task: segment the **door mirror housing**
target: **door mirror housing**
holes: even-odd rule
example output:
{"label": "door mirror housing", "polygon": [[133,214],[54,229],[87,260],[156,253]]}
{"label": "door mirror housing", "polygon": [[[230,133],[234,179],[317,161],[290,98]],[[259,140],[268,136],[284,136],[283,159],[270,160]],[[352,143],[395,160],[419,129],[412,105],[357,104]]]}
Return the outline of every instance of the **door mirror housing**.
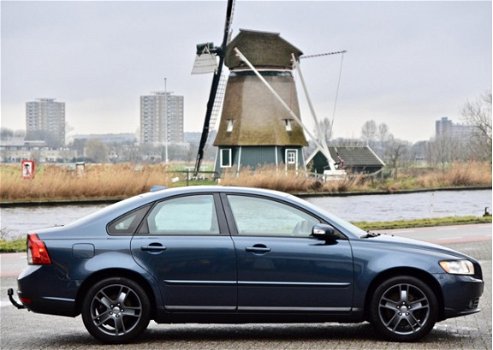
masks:
{"label": "door mirror housing", "polygon": [[334,228],[332,226],[325,224],[317,224],[313,226],[312,231],[312,236],[319,239],[328,240],[335,240],[340,237],[336,234],[336,233]]}

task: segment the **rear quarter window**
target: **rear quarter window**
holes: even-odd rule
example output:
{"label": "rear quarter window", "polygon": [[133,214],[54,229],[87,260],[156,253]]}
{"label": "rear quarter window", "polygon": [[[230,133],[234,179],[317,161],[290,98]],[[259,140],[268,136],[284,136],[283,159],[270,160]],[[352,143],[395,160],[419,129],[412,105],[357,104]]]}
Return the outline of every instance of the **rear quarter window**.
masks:
{"label": "rear quarter window", "polygon": [[135,233],[141,222],[143,218],[149,209],[149,205],[145,206],[127,213],[119,217],[108,224],[107,228],[107,232],[111,235],[131,235]]}

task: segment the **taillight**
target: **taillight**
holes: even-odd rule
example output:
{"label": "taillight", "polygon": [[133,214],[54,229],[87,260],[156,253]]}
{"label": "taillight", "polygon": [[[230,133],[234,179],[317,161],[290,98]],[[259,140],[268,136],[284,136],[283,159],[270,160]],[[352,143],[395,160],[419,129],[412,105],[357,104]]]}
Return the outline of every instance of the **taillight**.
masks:
{"label": "taillight", "polygon": [[51,264],[51,259],[44,243],[38,236],[37,234],[27,234],[27,257],[29,265],[47,265]]}

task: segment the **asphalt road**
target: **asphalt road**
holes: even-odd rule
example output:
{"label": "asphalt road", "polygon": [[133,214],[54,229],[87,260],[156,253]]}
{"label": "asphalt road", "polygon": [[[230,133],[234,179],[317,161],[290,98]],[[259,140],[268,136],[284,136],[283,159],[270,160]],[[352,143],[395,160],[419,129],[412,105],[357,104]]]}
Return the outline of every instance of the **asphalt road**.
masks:
{"label": "asphalt road", "polygon": [[87,333],[80,317],[70,318],[36,314],[14,308],[7,300],[7,288],[16,286],[16,277],[26,264],[25,254],[0,254],[0,349],[119,349],[123,347],[132,349],[282,349],[492,349],[491,281],[492,277],[491,248],[492,224],[488,224],[391,231],[386,233],[416,238],[444,245],[463,252],[476,258],[481,262],[485,279],[485,291],[480,302],[481,312],[473,315],[446,320],[437,324],[429,336],[417,343],[394,343],[382,341],[377,338],[370,324],[341,324],[335,323],[301,324],[211,325],[190,324],[182,325],[159,325],[152,323],[138,342],[124,346],[102,346]]}

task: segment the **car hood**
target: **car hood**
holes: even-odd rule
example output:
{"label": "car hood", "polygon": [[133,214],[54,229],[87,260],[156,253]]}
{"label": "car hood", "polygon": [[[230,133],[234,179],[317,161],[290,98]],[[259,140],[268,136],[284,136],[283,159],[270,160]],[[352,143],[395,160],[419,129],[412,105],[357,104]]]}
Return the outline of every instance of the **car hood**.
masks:
{"label": "car hood", "polygon": [[366,238],[360,238],[360,240],[382,244],[388,245],[388,249],[405,250],[420,250],[424,254],[443,255],[445,259],[448,255],[451,258],[457,258],[461,259],[466,258],[474,261],[476,260],[455,250],[435,244],[410,238],[406,238],[389,234],[379,234],[378,236]]}

